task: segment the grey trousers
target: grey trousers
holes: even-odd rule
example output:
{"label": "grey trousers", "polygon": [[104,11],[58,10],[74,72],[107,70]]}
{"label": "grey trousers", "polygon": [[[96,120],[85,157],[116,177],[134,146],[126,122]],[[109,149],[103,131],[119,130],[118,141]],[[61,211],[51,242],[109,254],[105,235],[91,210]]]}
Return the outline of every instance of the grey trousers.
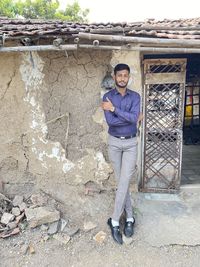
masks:
{"label": "grey trousers", "polygon": [[117,188],[114,207],[114,212],[111,218],[117,222],[125,209],[127,218],[133,217],[133,213],[129,188],[130,181],[135,171],[137,152],[137,137],[134,138],[122,140],[113,136],[109,135],[108,140],[108,152],[110,161],[113,167],[115,176],[117,183]]}

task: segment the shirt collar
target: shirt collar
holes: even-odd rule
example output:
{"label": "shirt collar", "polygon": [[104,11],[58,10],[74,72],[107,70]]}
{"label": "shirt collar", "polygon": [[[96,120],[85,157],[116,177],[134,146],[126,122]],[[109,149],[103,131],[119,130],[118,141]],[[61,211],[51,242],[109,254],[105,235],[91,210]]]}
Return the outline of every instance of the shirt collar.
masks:
{"label": "shirt collar", "polygon": [[[115,95],[120,94],[118,90],[117,90],[115,87],[114,92]],[[127,87],[125,95],[128,94],[130,94],[130,92],[128,88]]]}

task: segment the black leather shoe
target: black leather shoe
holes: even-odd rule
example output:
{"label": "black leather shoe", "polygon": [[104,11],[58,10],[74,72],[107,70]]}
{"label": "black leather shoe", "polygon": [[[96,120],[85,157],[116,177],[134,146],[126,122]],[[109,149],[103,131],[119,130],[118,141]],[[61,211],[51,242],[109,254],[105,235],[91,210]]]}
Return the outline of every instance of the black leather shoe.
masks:
{"label": "black leather shoe", "polygon": [[134,233],[134,226],[135,220],[133,217],[134,221],[132,222],[129,221],[125,223],[124,232],[125,236],[127,237],[131,237]]}
{"label": "black leather shoe", "polygon": [[107,222],[107,223],[110,227],[112,236],[115,242],[119,243],[117,244],[122,244],[123,242],[122,237],[122,233],[121,235],[119,226],[114,226],[113,227],[112,222],[110,217]]}

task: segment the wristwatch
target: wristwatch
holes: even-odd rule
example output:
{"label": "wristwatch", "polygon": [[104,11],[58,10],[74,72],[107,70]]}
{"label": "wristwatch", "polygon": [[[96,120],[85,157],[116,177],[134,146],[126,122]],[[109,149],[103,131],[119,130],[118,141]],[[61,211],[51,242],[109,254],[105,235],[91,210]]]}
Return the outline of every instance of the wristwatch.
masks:
{"label": "wristwatch", "polygon": [[115,110],[115,107],[113,105],[110,110],[112,112],[116,111]]}

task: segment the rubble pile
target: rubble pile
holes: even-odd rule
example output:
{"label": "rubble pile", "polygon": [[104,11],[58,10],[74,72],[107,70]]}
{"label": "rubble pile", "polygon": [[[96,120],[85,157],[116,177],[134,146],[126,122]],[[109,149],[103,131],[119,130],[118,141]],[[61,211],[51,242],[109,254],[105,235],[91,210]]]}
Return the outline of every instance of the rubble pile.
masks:
{"label": "rubble pile", "polygon": [[[100,245],[104,244],[107,239],[107,235],[105,231],[100,231],[98,223],[90,220],[88,216],[82,217],[81,223],[77,225],[77,220],[70,220],[70,211],[63,202],[50,194],[42,190],[40,190],[35,193],[25,193],[24,196],[20,195],[9,197],[0,192],[0,240],[2,239],[11,238],[10,242],[14,242],[14,247],[19,248],[18,253],[25,255],[31,255],[37,253],[38,247],[38,243],[40,245],[53,242],[58,243],[65,246],[76,241],[85,236],[87,236],[87,240],[91,240]],[[90,182],[85,185],[86,192],[88,196],[93,196],[93,193],[100,193],[96,189],[96,185]],[[16,234],[16,238],[12,238],[12,237]],[[69,215],[65,213],[69,211]],[[4,244],[7,244],[7,239]]]}
{"label": "rubble pile", "polygon": [[18,234],[26,230],[26,228],[30,229],[40,226],[40,231],[44,232],[44,241],[48,240],[50,236],[66,245],[74,234],[75,235],[80,229],[76,226],[69,225],[69,221],[61,218],[60,213],[56,208],[56,201],[53,199],[48,197],[48,195],[40,193],[33,194],[29,197],[25,199],[23,196],[17,195],[11,200],[1,193],[0,194],[0,238],[5,238],[14,235]]}
{"label": "rubble pile", "polygon": [[12,201],[4,195],[0,193],[0,238],[4,238],[8,237],[12,235],[16,235],[17,234],[23,229],[24,225],[22,222],[25,218],[25,213],[26,205],[24,201],[22,196],[15,196],[15,197]]}

